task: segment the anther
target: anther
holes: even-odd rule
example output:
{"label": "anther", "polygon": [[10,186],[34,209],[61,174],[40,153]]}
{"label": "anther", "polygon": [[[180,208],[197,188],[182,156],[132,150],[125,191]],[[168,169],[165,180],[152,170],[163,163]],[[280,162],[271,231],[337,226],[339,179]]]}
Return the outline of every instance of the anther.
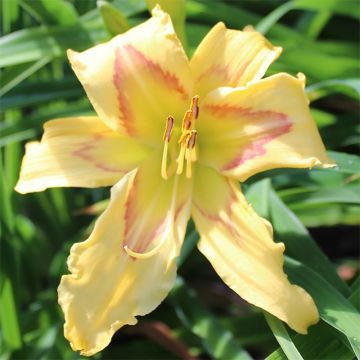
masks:
{"label": "anther", "polygon": [[198,97],[197,95],[193,97],[191,103],[191,109],[193,116],[195,120],[198,118],[199,114],[199,108],[198,104],[199,96]]}
{"label": "anther", "polygon": [[191,110],[187,110],[183,118],[183,120],[182,127],[183,131],[189,130],[191,127],[192,123],[191,119],[192,121],[193,112]]}
{"label": "anther", "polygon": [[192,130],[188,135],[188,137],[186,143],[186,147],[185,158],[187,163],[186,164],[186,176],[187,178],[191,178],[192,174],[192,162],[196,161],[197,159],[195,146],[196,142],[197,132],[196,130]]}
{"label": "anther", "polygon": [[163,140],[169,142],[170,140],[171,135],[174,123],[174,118],[172,116],[168,116],[166,125],[163,137]]}
{"label": "anther", "polygon": [[[195,129],[195,121],[199,116],[199,108],[198,104],[199,100],[199,96],[192,97],[190,107],[184,114],[182,122],[182,131],[178,143],[180,146],[180,151],[176,160],[177,164],[176,174],[182,174],[184,167],[184,163],[186,160],[186,175],[189,179],[192,175],[192,163],[197,161],[197,157],[196,146],[197,132]],[[167,160],[168,142],[169,142],[174,121],[173,117],[169,117],[163,138],[165,142],[161,170],[161,174],[164,179],[167,179]]]}
{"label": "anther", "polygon": [[196,130],[192,130],[190,134],[189,139],[187,143],[188,150],[189,149],[193,149],[195,146],[196,142],[197,132]]}

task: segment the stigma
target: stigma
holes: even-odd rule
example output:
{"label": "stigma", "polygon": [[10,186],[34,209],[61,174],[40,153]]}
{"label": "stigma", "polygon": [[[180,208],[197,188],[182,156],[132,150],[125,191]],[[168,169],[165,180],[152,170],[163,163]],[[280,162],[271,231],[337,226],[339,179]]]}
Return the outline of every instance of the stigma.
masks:
{"label": "stigma", "polygon": [[[185,171],[187,179],[192,177],[192,165],[197,159],[197,152],[196,148],[197,134],[195,123],[199,116],[199,108],[198,104],[199,98],[198,96],[194,96],[191,101],[190,108],[185,113],[183,117],[180,137],[178,140],[178,146],[180,146],[179,152],[176,161],[176,174],[179,175],[183,173],[185,166]],[[168,149],[174,124],[174,119],[171,115],[167,117],[163,138],[164,144],[161,168],[161,175],[164,179],[168,179]]]}

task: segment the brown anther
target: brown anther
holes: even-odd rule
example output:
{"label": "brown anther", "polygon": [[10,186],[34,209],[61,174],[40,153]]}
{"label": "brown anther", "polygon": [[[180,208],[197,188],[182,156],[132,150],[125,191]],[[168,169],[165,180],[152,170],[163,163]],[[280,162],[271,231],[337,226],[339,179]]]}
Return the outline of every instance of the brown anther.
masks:
{"label": "brown anther", "polygon": [[193,116],[195,120],[198,118],[199,114],[199,108],[198,104],[199,96],[198,97],[197,95],[192,98],[191,107],[191,109]]}
{"label": "brown anther", "polygon": [[195,146],[196,142],[197,132],[196,130],[192,130],[187,143],[187,148],[189,149],[193,149]]}
{"label": "brown anther", "polygon": [[169,142],[170,140],[171,135],[174,123],[174,118],[172,116],[168,116],[166,126],[163,137],[163,140]]}
{"label": "brown anther", "polygon": [[189,130],[191,126],[192,112],[193,111],[188,110],[185,114],[183,120],[183,130]]}

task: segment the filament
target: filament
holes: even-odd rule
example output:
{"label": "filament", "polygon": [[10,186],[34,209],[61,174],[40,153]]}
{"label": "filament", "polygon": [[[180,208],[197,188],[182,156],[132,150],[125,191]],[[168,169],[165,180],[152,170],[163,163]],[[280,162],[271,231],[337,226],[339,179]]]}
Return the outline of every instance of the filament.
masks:
{"label": "filament", "polygon": [[168,144],[170,141],[172,131],[174,123],[174,119],[172,116],[168,116],[164,133],[163,137],[164,143],[163,154],[162,158],[161,171],[161,175],[165,180],[168,179],[167,170],[167,162],[168,148]]}

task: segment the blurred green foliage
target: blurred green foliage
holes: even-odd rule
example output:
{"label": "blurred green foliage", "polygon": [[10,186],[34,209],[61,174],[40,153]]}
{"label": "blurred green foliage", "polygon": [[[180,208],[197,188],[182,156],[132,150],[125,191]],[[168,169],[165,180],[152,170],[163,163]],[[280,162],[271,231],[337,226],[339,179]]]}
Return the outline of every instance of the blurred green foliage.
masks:
{"label": "blurred green foliage", "polygon": [[[359,27],[360,3],[356,0],[291,1],[273,0],[208,0],[187,0],[186,5],[186,42],[190,56],[207,31],[218,21],[224,21],[228,27],[239,29],[251,23],[274,43],[284,48],[283,56],[269,69],[269,74],[281,71],[306,73],[313,114],[330,155],[339,164],[335,169],[313,170],[277,170],[259,174],[243,185],[248,198],[260,214],[273,222],[276,240],[286,243],[285,269],[291,281],[304,287],[314,297],[323,321],[311,328],[308,336],[296,335],[278,320],[245,303],[224,286],[195,248],[198,237],[191,222],[188,227],[184,248],[179,260],[179,279],[168,299],[155,311],[133,327],[126,327],[116,334],[110,346],[94,359],[158,359],[189,358],[244,359],[259,358],[278,359],[351,359],[360,354],[360,279],[354,280],[358,270],[357,226],[360,221],[359,99],[360,95],[359,64]],[[18,175],[25,142],[41,136],[43,123],[52,118],[93,112],[81,86],[71,71],[66,59],[66,49],[83,50],[141,22],[149,16],[145,0],[114,0],[109,3],[85,0],[1,0],[0,72],[1,76],[0,172],[1,261],[0,296],[0,359],[76,359],[81,357],[72,351],[62,334],[63,318],[57,303],[56,289],[61,275],[67,272],[66,259],[71,244],[84,239],[95,218],[91,215],[79,215],[79,210],[107,198],[109,189],[51,189],[44,192],[22,196],[13,192]],[[305,227],[311,228],[314,238]]]}

